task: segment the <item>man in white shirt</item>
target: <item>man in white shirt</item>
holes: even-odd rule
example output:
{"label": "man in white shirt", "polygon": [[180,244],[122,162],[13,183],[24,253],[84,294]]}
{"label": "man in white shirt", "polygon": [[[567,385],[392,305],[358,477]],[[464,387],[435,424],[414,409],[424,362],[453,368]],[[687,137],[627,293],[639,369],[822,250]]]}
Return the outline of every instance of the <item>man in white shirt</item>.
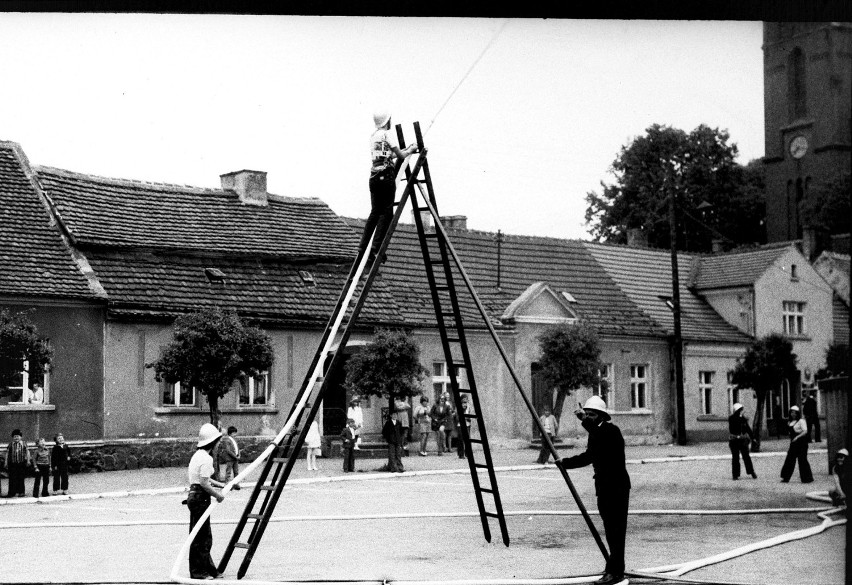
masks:
{"label": "man in white shirt", "polygon": [[[190,512],[190,530],[192,530],[210,504],[211,496],[221,503],[225,496],[217,489],[225,486],[214,478],[213,459],[211,453],[221,439],[221,432],[209,422],[200,428],[196,452],[192,457],[188,466],[189,494],[186,501]],[[207,519],[191,544],[189,552],[189,562],[190,574],[193,579],[208,579],[215,578],[220,574],[210,554],[212,546],[212,535],[209,518]]]}

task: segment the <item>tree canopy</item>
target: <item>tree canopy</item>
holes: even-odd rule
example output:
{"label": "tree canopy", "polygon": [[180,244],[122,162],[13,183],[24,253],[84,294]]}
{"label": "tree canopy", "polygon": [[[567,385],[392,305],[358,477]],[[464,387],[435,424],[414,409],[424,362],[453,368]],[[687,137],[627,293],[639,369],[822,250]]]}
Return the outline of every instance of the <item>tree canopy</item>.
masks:
{"label": "tree canopy", "polygon": [[226,395],[240,376],[253,377],[269,369],[273,362],[273,352],[270,337],[257,327],[245,325],[236,313],[213,308],[182,315],[175,320],[173,340],[163,349],[159,358],[146,366],[154,369],[156,380],[184,384],[196,389],[207,398],[210,408],[210,420],[214,425],[218,424],[218,399]]}
{"label": "tree canopy", "polygon": [[797,375],[797,357],[793,350],[792,342],[781,334],[774,333],[758,339],[751,344],[741,358],[738,359],[732,375],[732,382],[739,387],[754,390],[757,396],[757,407],[753,420],[753,428],[757,450],[759,449],[767,392],[781,389],[784,381],[793,381]]}
{"label": "tree canopy", "polygon": [[593,387],[606,382],[601,380],[600,373],[603,364],[600,360],[600,344],[595,330],[585,322],[581,321],[575,324],[566,324],[547,329],[538,337],[540,352],[539,362],[545,383],[557,389],[557,394],[553,408],[553,415],[560,419],[565,399],[574,391],[581,387]]}
{"label": "tree canopy", "polygon": [[649,245],[656,247],[669,247],[668,195],[673,189],[677,194],[679,248],[692,251],[711,251],[713,239],[720,239],[731,244],[765,243],[765,188],[763,164],[754,160],[744,167],[735,161],[739,150],[726,131],[701,124],[689,133],[676,128],[654,124],[645,133],[621,148],[610,169],[616,180],[612,185],[601,182],[602,192],[587,192],[586,224],[590,226],[589,232],[596,240],[613,243],[626,243],[628,230],[639,229],[644,233]]}
{"label": "tree canopy", "polygon": [[28,362],[28,372],[31,377],[39,378],[50,365],[53,357],[53,352],[46,341],[38,336],[36,327],[25,312],[13,313],[7,309],[1,309],[0,314],[0,390],[5,391],[6,387],[14,384],[22,372],[24,359]]}
{"label": "tree canopy", "polygon": [[387,330],[383,329],[376,332],[368,345],[349,359],[345,366],[346,376],[345,387],[356,394],[388,398],[390,405],[395,397],[415,396],[421,392],[420,382],[427,372],[420,363],[419,348],[410,335],[402,331]]}
{"label": "tree canopy", "polygon": [[830,234],[849,233],[852,228],[852,211],[850,204],[849,194],[852,189],[852,179],[849,172],[830,180],[817,183],[811,187],[801,205],[801,213],[803,226],[820,226],[826,229]]}

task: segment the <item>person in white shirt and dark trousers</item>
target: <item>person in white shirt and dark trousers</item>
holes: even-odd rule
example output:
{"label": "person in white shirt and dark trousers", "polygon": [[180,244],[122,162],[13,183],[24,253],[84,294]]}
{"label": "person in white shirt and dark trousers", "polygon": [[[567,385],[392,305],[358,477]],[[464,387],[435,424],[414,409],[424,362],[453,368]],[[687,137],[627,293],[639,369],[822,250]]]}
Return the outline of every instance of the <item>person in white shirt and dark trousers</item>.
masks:
{"label": "person in white shirt and dark trousers", "polygon": [[[549,406],[545,406],[540,417],[541,424],[552,443],[558,432],[558,423]],[[541,449],[536,463],[543,464],[547,462],[551,454],[546,441],[542,436],[541,445]]]}

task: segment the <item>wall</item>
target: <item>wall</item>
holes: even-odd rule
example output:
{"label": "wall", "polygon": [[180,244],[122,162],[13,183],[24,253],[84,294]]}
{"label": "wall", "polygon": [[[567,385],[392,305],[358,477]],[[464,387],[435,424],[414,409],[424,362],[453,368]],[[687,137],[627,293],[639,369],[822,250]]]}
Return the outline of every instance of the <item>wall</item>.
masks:
{"label": "wall", "polygon": [[0,429],[4,441],[13,428],[19,428],[28,440],[37,437],[51,438],[60,431],[69,439],[100,439],[103,435],[103,369],[103,333],[104,311],[102,307],[81,303],[57,305],[41,302],[37,304],[2,305],[15,312],[34,308],[28,317],[35,324],[38,336],[48,338],[55,355],[50,374],[49,403],[41,406],[0,406]]}
{"label": "wall", "polygon": [[[173,338],[171,325],[139,324],[109,321],[106,328],[105,373],[104,436],[110,439],[138,437],[143,438],[187,437],[197,436],[199,426],[210,419],[206,398],[198,397],[196,407],[170,408],[161,406],[161,396],[165,385],[155,381],[153,369],[143,367],[158,358],[162,347],[166,346]],[[280,431],[321,339],[320,332],[308,331],[266,330],[272,339],[275,360],[270,373],[270,383],[275,403],[264,407],[237,407],[237,394],[233,391],[220,400],[220,419],[224,426],[235,425],[242,434],[272,437]]]}
{"label": "wall", "polygon": [[733,288],[716,291],[701,291],[701,295],[724,320],[748,335],[754,335],[754,313],[752,291],[750,287],[742,287],[740,288]]}

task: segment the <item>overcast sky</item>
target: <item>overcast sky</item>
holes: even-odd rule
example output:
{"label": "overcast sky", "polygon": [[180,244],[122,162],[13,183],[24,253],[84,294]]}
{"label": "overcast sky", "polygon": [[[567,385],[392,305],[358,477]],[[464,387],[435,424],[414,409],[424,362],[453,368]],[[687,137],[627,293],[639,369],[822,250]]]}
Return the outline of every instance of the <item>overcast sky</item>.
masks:
{"label": "overcast sky", "polygon": [[278,195],[319,197],[344,216],[366,217],[370,205],[367,184],[373,110],[387,108],[411,139],[410,123],[418,119],[426,133],[430,166],[440,213],[467,215],[469,228],[518,234],[589,238],[584,222],[585,194],[613,178],[607,171],[622,145],[655,122],[690,130],[702,123],[728,130],[739,147],[741,164],[763,155],[762,25],[758,22],[698,21],[627,21],[187,15],[8,14],[0,14],[0,139],[20,142],[31,163],[104,176],[218,188],[220,174],[244,168],[267,171],[269,191]]}

